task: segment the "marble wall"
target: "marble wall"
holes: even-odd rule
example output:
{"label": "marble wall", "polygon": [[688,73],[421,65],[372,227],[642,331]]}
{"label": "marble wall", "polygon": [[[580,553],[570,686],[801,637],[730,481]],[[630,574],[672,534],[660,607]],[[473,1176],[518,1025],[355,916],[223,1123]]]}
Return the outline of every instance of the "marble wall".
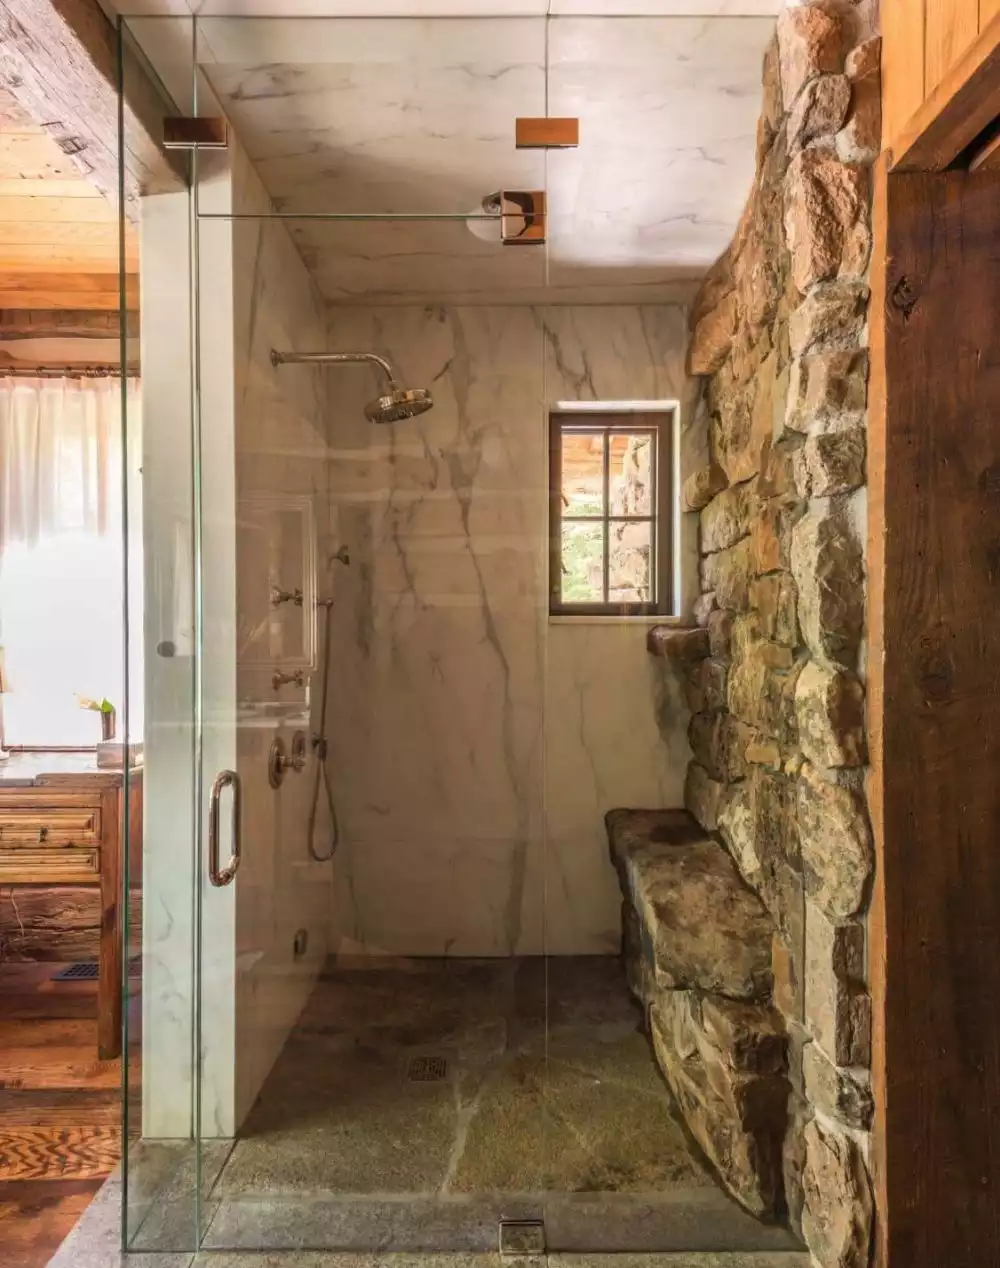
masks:
{"label": "marble wall", "polygon": [[377,392],[375,378],[365,366],[330,371],[328,426],[331,511],[338,541],[350,546],[352,565],[329,578],[334,596],[330,720],[331,766],[344,834],[334,874],[334,945],[376,953],[475,955],[613,951],[619,940],[618,892],[604,837],[602,812],[616,804],[680,805],[687,752],[683,705],[661,735],[650,702],[650,677],[643,622],[550,622],[547,611],[547,412],[560,401],[678,401],[682,433],[690,435],[690,386],[682,369],[687,325],[682,307],[481,306],[330,309],[331,350],[372,349],[391,359],[404,383],[433,389],[435,409],[397,426],[374,428],[364,420],[363,403]]}

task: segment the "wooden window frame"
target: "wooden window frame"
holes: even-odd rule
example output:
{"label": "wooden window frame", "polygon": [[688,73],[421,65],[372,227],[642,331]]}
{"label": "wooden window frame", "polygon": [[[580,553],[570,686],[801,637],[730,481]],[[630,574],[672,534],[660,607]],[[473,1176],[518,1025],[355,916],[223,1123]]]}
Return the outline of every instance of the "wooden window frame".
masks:
{"label": "wooden window frame", "polygon": [[[672,615],[673,607],[673,486],[674,482],[673,439],[675,415],[674,409],[650,411],[557,411],[549,415],[549,615],[554,616],[604,616],[622,618]],[[652,602],[567,602],[562,599],[562,524],[568,519],[574,522],[589,520],[609,526],[619,522],[648,522],[651,527],[651,579],[655,587]],[[607,466],[608,440],[615,434],[632,435],[647,433],[653,437],[651,514],[647,516],[611,516],[608,504],[610,474]],[[601,516],[580,517],[564,516],[562,498],[562,436],[570,432],[604,434],[604,504]],[[610,531],[604,533],[604,586],[608,584]]]}

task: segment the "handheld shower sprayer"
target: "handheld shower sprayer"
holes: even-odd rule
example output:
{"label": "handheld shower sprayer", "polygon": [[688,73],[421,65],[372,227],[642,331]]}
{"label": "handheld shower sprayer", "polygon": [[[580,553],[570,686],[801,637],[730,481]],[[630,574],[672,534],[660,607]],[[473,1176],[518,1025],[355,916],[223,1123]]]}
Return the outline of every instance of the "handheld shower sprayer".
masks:
{"label": "handheld shower sprayer", "polygon": [[[321,670],[321,691],[318,716],[319,729],[312,734],[312,746],[317,758],[309,817],[307,843],[310,856],[316,862],[326,862],[332,859],[340,843],[340,827],[336,801],[331,782],[327,733],[331,640],[331,613],[336,601],[332,597],[316,599],[317,607],[323,610],[324,614],[320,664]],[[315,838],[321,782],[325,790],[330,819],[330,845],[326,853],[320,853],[316,847]],[[350,549],[343,543],[328,559],[328,568],[337,563],[350,566]]]}

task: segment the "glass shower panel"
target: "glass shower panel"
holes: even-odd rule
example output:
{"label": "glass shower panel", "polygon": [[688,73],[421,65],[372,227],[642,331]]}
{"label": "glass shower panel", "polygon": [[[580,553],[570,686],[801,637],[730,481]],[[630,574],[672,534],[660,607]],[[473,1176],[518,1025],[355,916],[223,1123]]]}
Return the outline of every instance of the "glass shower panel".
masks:
{"label": "glass shower panel", "polygon": [[[788,1095],[780,1080],[759,1079],[720,1034],[770,1034],[769,1001],[736,1002],[720,994],[685,961],[687,909],[671,907],[703,857],[743,888],[720,843],[683,810],[690,751],[688,729],[696,694],[670,661],[646,649],[651,626],[693,625],[692,606],[699,593],[697,517],[680,515],[680,484],[709,457],[707,428],[697,410],[700,385],[686,376],[687,308],[699,278],[728,244],[752,180],[760,53],[773,26],[771,19],[565,17],[549,21],[549,113],[580,120],[580,147],[548,152],[548,303],[539,316],[546,346],[545,391],[553,448],[554,510],[551,590],[563,600],[546,630],[545,776],[548,1014],[546,1242],[550,1252],[707,1252],[793,1249],[796,1242],[782,1225],[754,1218],[754,1167],[769,1186],[781,1151],[773,1136],[758,1154],[754,1098]],[[672,990],[677,963],[694,989]],[[718,929],[718,956],[724,962],[727,930]],[[701,724],[713,723],[708,702]]]}
{"label": "glass shower panel", "polygon": [[[497,188],[542,188],[543,156],[514,150],[514,108],[507,109],[501,148],[481,81],[517,76],[481,52],[513,50],[506,23],[206,22],[198,23],[200,113],[225,108],[234,126],[226,154],[198,154],[196,336],[201,453],[204,791],[222,769],[235,772],[243,821],[234,827],[227,786],[218,812],[224,862],[230,833],[240,827],[241,863],[229,886],[202,885],[200,1132],[204,1249],[495,1250],[502,1220],[542,1219],[545,1056],[543,682],[546,486],[542,339],[533,307],[545,284],[544,248],[502,245],[498,217],[470,210]],[[542,113],[544,26],[519,22],[518,54],[538,77],[520,112]],[[434,407],[388,426],[369,421],[379,397],[427,388]],[[315,167],[269,166],[266,147],[291,128]],[[511,163],[469,176],[470,127]],[[428,169],[424,183],[392,171],[413,152]],[[267,109],[259,64],[264,36],[275,105]],[[294,358],[328,351],[350,360],[323,365]],[[286,83],[310,85],[303,102],[285,101]],[[409,60],[393,32],[410,27]],[[312,629],[311,656],[292,634]]]}
{"label": "glass shower panel", "polygon": [[[670,98],[671,26],[661,20],[565,17],[549,21],[549,113],[580,120],[580,147],[547,153],[549,302],[540,315],[546,343],[545,396],[558,461],[552,568],[560,570],[546,633],[545,779],[549,1056],[545,1096],[550,1127],[546,1235],[549,1251],[586,1253],[702,1250],[727,1248],[726,1231],[713,1238],[711,1223],[735,1207],[710,1177],[661,1074],[652,1048],[647,1003],[632,992],[643,985],[623,943],[631,901],[626,867],[614,865],[605,816],[614,809],[654,811],[683,807],[689,715],[681,686],[646,651],[650,625],[672,620],[693,597],[677,591],[675,561],[660,569],[657,558],[676,549],[677,455],[682,415],[694,399],[683,372],[687,335],[684,286],[685,237],[697,238],[692,206],[679,205],[676,224],[664,217],[671,198],[684,200],[680,133],[694,126],[689,102],[679,114]],[[625,615],[628,606],[653,609],[653,615]]]}
{"label": "glass shower panel", "polygon": [[[141,185],[130,156],[147,153],[133,114],[125,110],[117,143],[125,201],[120,209],[124,268],[121,278],[122,405],[126,516],[125,622],[129,640],[127,686],[119,707],[119,729],[141,744],[141,759],[124,773],[128,809],[121,894],[126,909],[124,999],[123,1245],[131,1250],[191,1252],[197,1247],[193,1052],[197,972],[194,902],[197,868],[197,756],[199,741],[196,620],[197,604],[196,449],[193,436],[190,364],[191,226],[189,160],[184,154],[162,155],[153,180]],[[147,54],[147,42],[123,23],[119,31],[121,78],[127,94],[140,79],[153,86],[163,115],[192,113],[190,56],[186,75],[175,73],[184,56],[158,59],[172,85],[169,90]],[[162,49],[189,46],[191,23],[162,26]]]}

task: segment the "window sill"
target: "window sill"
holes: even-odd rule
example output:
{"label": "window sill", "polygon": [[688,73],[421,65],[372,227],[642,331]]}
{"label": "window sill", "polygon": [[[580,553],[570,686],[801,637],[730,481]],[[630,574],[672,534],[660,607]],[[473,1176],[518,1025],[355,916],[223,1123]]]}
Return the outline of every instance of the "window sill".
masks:
{"label": "window sill", "polygon": [[549,625],[627,625],[648,627],[660,625],[678,629],[692,629],[697,628],[693,622],[687,618],[654,614],[630,615],[623,616],[614,614],[603,615],[589,614],[574,615],[570,614],[549,614],[548,619]]}

